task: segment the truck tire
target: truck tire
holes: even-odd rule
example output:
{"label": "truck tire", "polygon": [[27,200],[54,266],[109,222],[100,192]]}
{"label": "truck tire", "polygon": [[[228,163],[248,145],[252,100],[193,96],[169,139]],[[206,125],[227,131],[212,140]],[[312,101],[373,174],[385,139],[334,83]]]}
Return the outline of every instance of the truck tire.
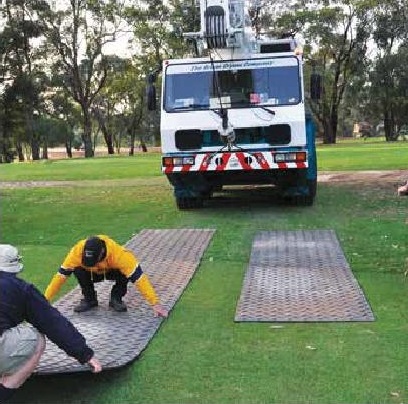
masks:
{"label": "truck tire", "polygon": [[293,206],[311,206],[313,205],[316,194],[317,186],[317,180],[307,180],[307,184],[306,185],[308,189],[308,194],[303,194],[289,195],[283,196],[281,202],[292,205]]}
{"label": "truck tire", "polygon": [[197,209],[202,207],[203,205],[203,199],[199,197],[176,197],[176,204],[178,208],[178,209],[182,210],[193,209]]}
{"label": "truck tire", "polygon": [[300,200],[298,201],[298,205],[307,206],[311,206],[313,205],[316,194],[317,188],[317,180],[315,179],[313,180],[307,180],[307,186],[309,190],[309,194],[307,195],[299,196]]}

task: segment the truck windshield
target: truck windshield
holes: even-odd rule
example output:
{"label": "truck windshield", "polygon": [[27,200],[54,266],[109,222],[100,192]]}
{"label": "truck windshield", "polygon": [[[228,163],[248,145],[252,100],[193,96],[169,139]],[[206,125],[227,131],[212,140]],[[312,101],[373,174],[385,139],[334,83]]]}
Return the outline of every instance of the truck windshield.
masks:
{"label": "truck windshield", "polygon": [[184,110],[217,109],[221,107],[234,108],[286,105],[301,103],[301,88],[299,68],[299,61],[295,56],[270,59],[263,59],[205,62],[186,64],[172,64],[167,66],[165,71],[164,102],[164,109],[168,112]]}

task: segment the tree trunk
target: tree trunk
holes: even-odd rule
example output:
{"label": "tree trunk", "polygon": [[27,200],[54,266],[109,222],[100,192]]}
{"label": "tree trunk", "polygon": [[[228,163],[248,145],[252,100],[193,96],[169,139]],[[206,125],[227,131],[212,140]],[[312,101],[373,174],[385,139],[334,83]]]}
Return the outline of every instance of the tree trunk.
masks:
{"label": "tree trunk", "polygon": [[133,156],[134,154],[134,143],[135,139],[133,136],[133,138],[131,137],[129,149],[129,156]]}
{"label": "tree trunk", "polygon": [[25,119],[27,138],[29,139],[31,150],[32,160],[35,161],[40,160],[40,143],[38,138],[34,130],[33,113],[33,109],[31,103],[28,103],[28,105],[26,105],[27,110],[25,114]]}
{"label": "tree trunk", "polygon": [[98,108],[94,108],[93,111],[94,116],[98,122],[100,130],[101,130],[104,137],[105,142],[107,146],[108,152],[109,155],[113,155],[115,153],[114,149],[113,138],[107,127],[105,119],[102,115]]}
{"label": "tree trunk", "polygon": [[133,156],[134,155],[135,143],[136,132],[133,126],[127,128],[127,133],[129,137],[130,141],[129,148],[129,156]]}
{"label": "tree trunk", "polygon": [[66,153],[67,153],[68,158],[72,158],[72,148],[70,142],[65,142]]}
{"label": "tree trunk", "polygon": [[108,131],[106,126],[105,123],[100,123],[101,130],[103,134],[105,142],[107,146],[108,152],[109,155],[113,155],[115,153],[114,149],[112,136]]}
{"label": "tree trunk", "polygon": [[142,151],[142,152],[146,152],[148,151],[147,148],[146,144],[143,139],[142,141],[141,139],[140,143],[140,147]]}
{"label": "tree trunk", "polygon": [[327,118],[325,118],[322,123],[323,125],[324,132],[323,135],[323,143],[326,144],[334,144],[335,142],[335,140],[333,134],[333,129],[331,120]]}
{"label": "tree trunk", "polygon": [[395,131],[395,124],[394,117],[392,111],[386,110],[385,109],[384,116],[384,129],[386,141],[396,141],[397,137]]}
{"label": "tree trunk", "polygon": [[334,144],[336,143],[337,134],[338,120],[338,112],[336,107],[333,107],[331,113],[331,120],[330,118],[331,124],[331,143]]}
{"label": "tree trunk", "polygon": [[48,158],[48,144],[45,142],[44,141],[43,148],[42,159],[43,159],[47,160]]}
{"label": "tree trunk", "polygon": [[19,162],[24,162],[24,156],[22,146],[19,142],[16,146],[17,153]]}
{"label": "tree trunk", "polygon": [[84,107],[83,105],[82,109],[83,113],[83,134],[82,139],[84,144],[85,150],[85,157],[87,158],[94,157],[94,153],[92,141],[92,124],[90,114],[86,106]]}
{"label": "tree trunk", "polygon": [[31,142],[30,144],[31,148],[32,158],[33,161],[40,160],[40,145],[38,141],[35,136],[32,136]]}
{"label": "tree trunk", "polygon": [[12,148],[11,141],[11,140],[8,134],[4,131],[0,134],[0,143],[1,147],[0,156],[0,163],[10,163],[14,161],[15,154]]}

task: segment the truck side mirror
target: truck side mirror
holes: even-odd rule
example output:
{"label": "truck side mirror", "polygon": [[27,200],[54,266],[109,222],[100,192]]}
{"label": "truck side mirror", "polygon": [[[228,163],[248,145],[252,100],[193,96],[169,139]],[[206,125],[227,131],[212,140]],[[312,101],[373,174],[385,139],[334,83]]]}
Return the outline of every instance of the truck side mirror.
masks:
{"label": "truck side mirror", "polygon": [[317,73],[312,73],[310,79],[310,94],[312,101],[316,101],[320,100],[321,96],[322,85],[321,84],[321,75]]}

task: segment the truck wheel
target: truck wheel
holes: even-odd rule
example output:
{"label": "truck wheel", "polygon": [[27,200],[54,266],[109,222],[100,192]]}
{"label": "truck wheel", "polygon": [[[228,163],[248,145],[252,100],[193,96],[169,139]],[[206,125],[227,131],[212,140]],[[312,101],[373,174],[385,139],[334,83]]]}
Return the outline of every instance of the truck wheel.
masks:
{"label": "truck wheel", "polygon": [[178,209],[182,210],[191,209],[201,208],[203,205],[203,199],[198,197],[176,197],[176,202]]}
{"label": "truck wheel", "polygon": [[317,191],[317,179],[313,179],[315,180],[309,180],[307,181],[309,190],[309,194],[306,198],[305,205],[309,206],[313,205],[314,201]]}
{"label": "truck wheel", "polygon": [[298,205],[307,206],[311,206],[313,205],[316,194],[317,186],[317,180],[315,179],[313,180],[307,180],[307,186],[309,190],[309,194],[307,195],[297,196],[298,200],[296,201]]}
{"label": "truck wheel", "polygon": [[306,195],[303,194],[289,195],[284,196],[282,200],[284,203],[288,203],[294,206],[311,206],[313,205],[316,194],[317,184],[317,180],[307,180],[307,184],[306,185],[308,189],[308,194]]}

